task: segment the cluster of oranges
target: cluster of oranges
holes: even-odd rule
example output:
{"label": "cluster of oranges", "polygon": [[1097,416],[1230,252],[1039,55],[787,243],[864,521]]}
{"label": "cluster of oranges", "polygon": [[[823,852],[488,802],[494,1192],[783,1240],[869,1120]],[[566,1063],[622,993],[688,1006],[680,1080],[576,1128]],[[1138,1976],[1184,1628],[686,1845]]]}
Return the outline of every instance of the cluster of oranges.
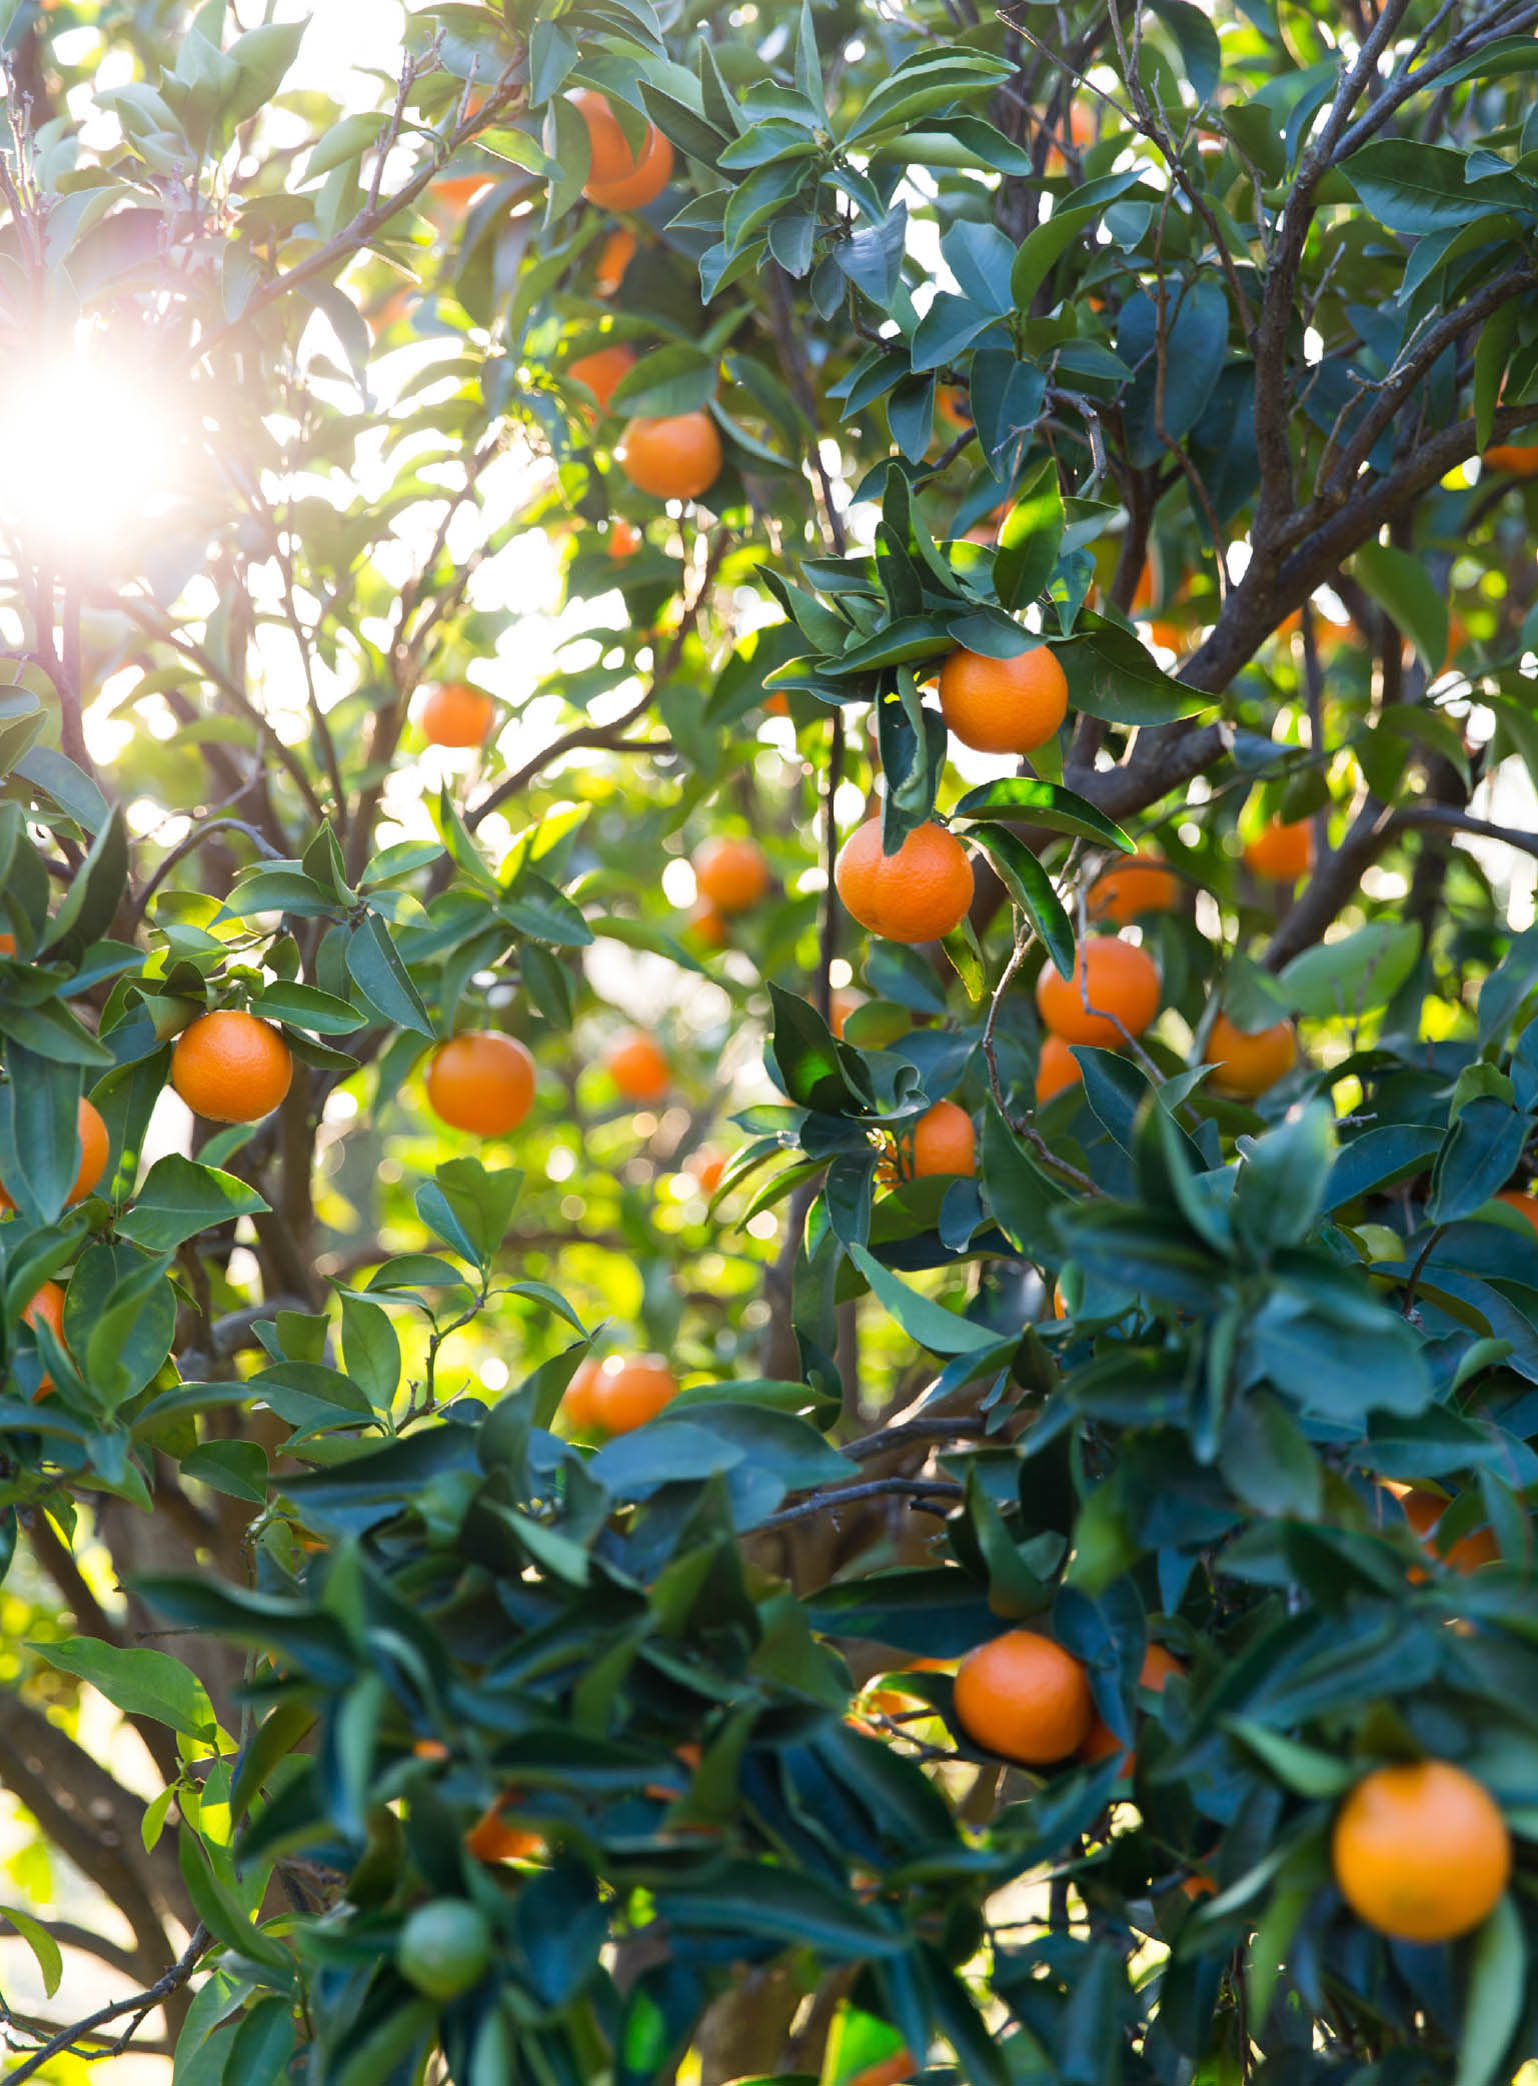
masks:
{"label": "cluster of oranges", "polygon": [[[717,481],[725,461],[718,426],[706,410],[697,409],[678,414],[631,419],[614,450],[615,460],[635,488],[655,498],[687,500],[701,497]],[[656,127],[648,122],[639,150],[632,148],[606,96],[593,90],[579,90],[569,97],[588,130],[591,169],[582,194],[602,210],[640,210],[655,200],[666,186],[675,165],[672,145]],[[615,340],[570,362],[567,373],[590,392],[600,411],[607,412],[615,390],[637,361],[632,347]],[[634,250],[633,236],[621,230],[606,243],[595,278],[601,294],[614,295]],[[610,530],[609,554],[621,558],[634,553],[622,547],[628,539]]]}
{"label": "cluster of oranges", "polygon": [[705,946],[719,949],[729,938],[731,920],[749,912],[767,897],[774,883],[769,864],[756,844],[743,838],[721,837],[703,843],[691,857],[698,901],[689,919],[690,932]]}
{"label": "cluster of oranges", "polygon": [[[1363,1923],[1395,1939],[1426,1945],[1455,1940],[1484,1922],[1506,1890],[1512,1863],[1511,1835],[1497,1803],[1480,1782],[1452,1762],[1431,1758],[1373,1768],[1353,1784],[1336,1812],[1331,1839],[1332,1867],[1341,1894]],[[961,1661],[954,1684],[953,1711],[958,1729],[978,1748],[1013,1763],[1044,1770],[1072,1759],[1099,1761],[1127,1751],[1096,1713],[1089,1673],[1083,1663],[1046,1635],[1018,1628],[978,1646]],[[1150,1643],[1138,1678],[1141,1692],[1158,1694],[1185,1669],[1164,1647]],[[1195,1870],[1183,1886],[1193,1898],[1213,1886]],[[1135,1758],[1128,1752],[1121,1773],[1132,1773]]]}

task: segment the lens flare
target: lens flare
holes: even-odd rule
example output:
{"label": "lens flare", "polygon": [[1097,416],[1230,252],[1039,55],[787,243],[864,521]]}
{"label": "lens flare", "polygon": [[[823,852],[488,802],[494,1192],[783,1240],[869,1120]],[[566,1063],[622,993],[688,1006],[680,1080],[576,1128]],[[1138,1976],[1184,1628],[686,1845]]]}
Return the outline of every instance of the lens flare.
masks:
{"label": "lens flare", "polygon": [[148,546],[147,534],[174,504],[188,430],[160,378],[141,364],[108,352],[99,344],[77,346],[21,369],[0,391],[0,522],[25,559],[45,558],[62,566],[115,564]]}

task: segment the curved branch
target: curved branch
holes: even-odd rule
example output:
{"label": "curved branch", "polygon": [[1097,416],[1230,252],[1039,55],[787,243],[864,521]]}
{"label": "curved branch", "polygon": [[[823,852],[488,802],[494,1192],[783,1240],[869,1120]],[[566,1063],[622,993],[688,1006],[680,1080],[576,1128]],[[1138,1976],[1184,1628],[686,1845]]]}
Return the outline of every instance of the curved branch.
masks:
{"label": "curved branch", "polygon": [[911,1498],[923,1502],[960,1500],[964,1487],[954,1481],[899,1478],[880,1478],[821,1492],[765,1518],[752,1533],[775,1529],[826,1511],[835,1510],[847,1503],[882,1495]]}
{"label": "curved branch", "polygon": [[688,637],[695,626],[727,548],[728,532],[723,525],[714,532],[698,587],[684,611],[664,658],[655,668],[642,698],[608,726],[578,726],[562,735],[499,784],[479,804],[466,811],[465,824],[471,831],[504,803],[524,790],[544,768],[571,751],[587,748],[617,750],[624,746],[624,733],[642,717],[652,704],[657,687],[675,671]]}
{"label": "curved branch", "polygon": [[197,1925],[184,1953],[155,1984],[125,2000],[106,2005],[80,2022],[60,2030],[52,2039],[30,2054],[20,2066],[7,2074],[0,2086],[18,2086],[35,2075],[49,2060],[83,2041],[102,2041],[99,2031],[113,2021],[131,2014],[136,2017],[128,2031],[113,2042],[111,2049],[98,2055],[120,2055],[132,2040],[140,2024],[154,2008],[185,1984],[194,1972],[211,1939],[202,1924]]}
{"label": "curved branch", "polygon": [[283,856],[260,832],[248,823],[234,816],[220,816],[198,825],[168,852],[146,883],[130,912],[130,925],[136,927],[142,920],[155,893],[176,864],[198,848],[214,833],[221,830],[235,830],[244,835],[269,860],[283,860]]}

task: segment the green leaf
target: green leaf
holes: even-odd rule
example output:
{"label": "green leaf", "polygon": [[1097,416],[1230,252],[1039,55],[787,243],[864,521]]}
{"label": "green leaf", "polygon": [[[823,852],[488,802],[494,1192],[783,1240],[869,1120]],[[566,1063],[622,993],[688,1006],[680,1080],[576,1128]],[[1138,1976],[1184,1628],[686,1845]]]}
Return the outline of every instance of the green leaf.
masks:
{"label": "green leaf", "polygon": [[94,1073],[111,1068],[112,1056],[61,1001],[54,999],[31,1005],[14,1002],[0,1006],[0,1033],[35,1055],[59,1066],[78,1066]]}
{"label": "green leaf", "polygon": [[270,1472],[266,1452],[258,1442],[217,1439],[198,1445],[180,1459],[181,1474],[227,1496],[262,1506],[266,1504]]}
{"label": "green leaf", "polygon": [[1294,1112],[1267,1134],[1246,1146],[1235,1184],[1234,1211],[1240,1232],[1261,1247],[1296,1245],[1307,1236],[1320,1209],[1337,1147],[1330,1104],[1320,1100]]}
{"label": "green leaf", "polygon": [[293,1957],[279,1942],[263,1934],[248,1917],[235,1894],[216,1877],[209,1856],[197,1834],[184,1824],[178,1832],[178,1857],[182,1875],[198,1917],[214,1937],[240,1956],[282,1973],[291,1970]]}
{"label": "green leaf", "polygon": [[1162,318],[1165,346],[1162,362],[1156,348],[1162,320],[1154,299],[1140,289],[1127,297],[1120,310],[1115,352],[1135,372],[1122,401],[1129,461],[1141,469],[1164,464],[1169,454],[1166,444],[1176,442],[1194,427],[1211,400],[1226,357],[1230,319],[1227,294],[1213,275],[1202,275],[1172,292]]}
{"label": "green leaf", "polygon": [[982,785],[965,793],[949,816],[961,819],[1009,817],[1056,831],[1096,839],[1125,853],[1134,852],[1134,845],[1123,829],[1074,792],[1059,785],[1023,777],[1006,777]]}
{"label": "green leaf", "polygon": [[371,912],[347,939],[345,957],[347,969],[367,1001],[385,1022],[433,1038],[434,1025],[382,919]]}
{"label": "green leaf", "polygon": [[388,121],[382,113],[356,113],[342,118],[323,132],[312,148],[306,166],[305,181],[316,178],[360,155],[377,142]]}
{"label": "green leaf", "polygon": [[1277,1289],[1265,1302],[1249,1327],[1249,1342],[1255,1365],[1304,1411],[1356,1425],[1372,1410],[1411,1414],[1424,1410],[1432,1401],[1434,1387],[1421,1345],[1413,1330],[1396,1314],[1383,1307],[1371,1325],[1345,1325],[1322,1312],[1309,1312],[1302,1298]]}
{"label": "green leaf", "polygon": [[1412,971],[1420,950],[1420,930],[1409,921],[1376,920],[1340,939],[1306,949],[1282,970],[1278,982],[1291,1009],[1316,1020],[1349,1018],[1388,1004]]}
{"label": "green leaf", "polygon": [[235,2036],[225,2068],[226,2077],[240,2086],[276,2086],[287,2077],[297,2041],[292,2001],[274,1994],[257,2000],[241,2022]]}
{"label": "green leaf", "polygon": [[522,934],[557,946],[580,947],[590,944],[594,936],[578,906],[551,882],[527,868],[521,869],[512,887],[505,891],[497,906],[498,915]]}
{"label": "green leaf", "polygon": [[347,1371],[377,1411],[388,1412],[400,1382],[401,1356],[399,1340],[388,1314],[379,1304],[345,1291],[341,1293],[343,1359]]}
{"label": "green leaf", "polygon": [[117,1225],[119,1234],[151,1252],[169,1252],[198,1233],[241,1217],[265,1213],[270,1207],[257,1192],[235,1176],[173,1153],[155,1162],[134,1204]]}
{"label": "green leaf", "polygon": [[0,1169],[13,1203],[32,1223],[43,1224],[58,1220],[80,1167],[79,1132],[80,1074],[77,1068],[10,1041],[3,1053],[9,1080],[0,1090]]}
{"label": "green leaf", "polygon": [[682,1408],[674,1401],[650,1425],[664,1434],[670,1424],[680,1423],[702,1427],[743,1451],[757,1469],[770,1471],[789,1491],[853,1482],[859,1471],[806,1420],[794,1414],[752,1404],[701,1398]]}
{"label": "green leaf", "polygon": [[46,1928],[27,1912],[0,1905],[0,1921],[10,1926],[30,1948],[43,1979],[46,1995],[51,1999],[57,1990],[62,1977],[63,1962],[60,1948]]}
{"label": "green leaf", "polygon": [[519,1168],[489,1169],[476,1159],[466,1157],[445,1162],[436,1169],[434,1180],[419,1190],[416,1200],[419,1213],[451,1245],[479,1266],[489,1268],[505,1237],[525,1177]]}
{"label": "green leaf", "polygon": [[937,1354],[958,1355],[996,1346],[997,1334],[963,1318],[914,1291],[881,1264],[869,1250],[858,1244],[851,1244],[844,1250],[880,1303],[913,1340]]}
{"label": "green leaf", "polygon": [[971,837],[983,847],[1015,903],[1024,911],[1061,976],[1072,976],[1075,944],[1071,924],[1048,874],[1022,838],[1007,827],[984,820],[973,828]]}
{"label": "green leaf", "polygon": [[715,394],[719,380],[717,362],[690,343],[674,342],[654,350],[640,358],[615,387],[610,400],[611,411],[628,416],[668,417],[705,407]]}
{"label": "green leaf", "polygon": [[1059,556],[1066,519],[1055,464],[1049,459],[1019,488],[1000,528],[993,569],[994,585],[1001,607],[1013,613],[1030,606],[1047,588]]}
{"label": "green leaf", "polygon": [[1054,653],[1068,680],[1071,707],[1108,722],[1142,725],[1163,724],[1211,707],[1214,699],[1163,674],[1134,634],[1090,615],[1082,618],[1080,632],[1054,645]]}
{"label": "green leaf", "polygon": [[1446,1225],[1468,1217],[1508,1182],[1515,1170],[1532,1128],[1532,1119],[1492,1095],[1471,1099],[1460,1111],[1434,1164],[1427,1216],[1433,1224]]}
{"label": "green leaf", "polygon": [[1218,1460],[1224,1479],[1239,1498],[1263,1514],[1312,1518],[1320,1512],[1323,1476],[1319,1462],[1300,1429],[1280,1401],[1258,1388],[1237,1400],[1225,1421]]}
{"label": "green leaf", "polygon": [[[1511,302],[1502,306],[1487,319],[1480,331],[1474,358],[1474,398],[1477,447],[1482,451],[1491,445],[1495,412],[1499,401],[1510,354],[1515,341],[1519,314],[1517,303]],[[1441,663],[1439,659],[1431,669],[1435,672]]]}
{"label": "green leaf", "polygon": [[[142,1390],[160,1369],[170,1351],[176,1324],[176,1296],[168,1274],[169,1256],[146,1259],[136,1253],[115,1253],[110,1249],[86,1255],[72,1283],[65,1319],[66,1337],[84,1357],[83,1376],[108,1410],[115,1410],[124,1400]],[[101,1281],[98,1268],[114,1277],[104,1296],[93,1297],[89,1291]]]}
{"label": "green leaf", "polygon": [[1369,541],[1356,552],[1352,565],[1355,577],[1399,629],[1410,636],[1430,675],[1439,673],[1448,653],[1448,610],[1444,591],[1432,583],[1424,561],[1391,545]]}
{"label": "green leaf", "polygon": [[1472,1946],[1460,2050],[1455,2086],[1489,2086],[1511,2066],[1502,2064],[1523,2014],[1527,1988],[1527,1949],[1523,1922],[1513,1895],[1507,1892],[1475,1936]]}
{"label": "green leaf", "polygon": [[366,1018],[346,1001],[315,987],[296,982],[279,982],[267,984],[251,1004],[252,1010],[264,1018],[321,1034],[349,1034],[363,1026]]}
{"label": "green leaf", "polygon": [[107,820],[110,808],[96,784],[65,756],[46,746],[36,745],[15,763],[15,772],[33,784],[88,833],[94,835]]}
{"label": "green leaf", "polygon": [[667,138],[689,157],[712,167],[716,166],[729,141],[701,112],[668,93],[653,81],[644,77],[638,82],[648,115]]}
{"label": "green leaf", "polygon": [[707,1870],[696,1888],[674,1887],[657,1891],[657,1914],[671,1929],[683,1933],[743,1933],[800,1947],[812,1947],[838,1960],[890,1956],[906,1946],[905,1938],[847,1894],[818,1879],[813,1873],[738,1859]]}
{"label": "green leaf", "polygon": [[180,1660],[151,1649],[115,1647],[97,1639],[74,1637],[50,1644],[35,1643],[28,1647],[47,1663],[90,1684],[125,1714],[144,1716],[164,1724],[192,1739],[212,1740],[218,1726],[205,1687]]}
{"label": "green leaf", "polygon": [[799,1105],[830,1115],[862,1115],[870,1099],[869,1091],[863,1094],[853,1084],[853,1070],[860,1062],[855,1053],[840,1046],[814,1007],[770,981],[768,987],[773,1017],[772,1042],[774,1061],[788,1096]]}
{"label": "green leaf", "polygon": [[1414,238],[1464,224],[1493,208],[1513,207],[1531,214],[1538,206],[1538,190],[1517,176],[1470,182],[1468,153],[1407,138],[1369,142],[1344,162],[1343,171],[1367,209],[1390,230]]}
{"label": "green leaf", "polygon": [[94,837],[88,856],[77,871],[54,914],[40,954],[67,949],[79,951],[109,931],[121,901],[129,866],[127,831],[120,807],[115,807]]}
{"label": "green leaf", "polygon": [[1106,207],[1141,178],[1137,170],[1129,169],[1109,178],[1089,183],[1070,206],[1055,208],[1052,216],[1028,234],[1015,255],[1011,276],[1011,293],[1018,311],[1025,313],[1052,267],[1087,225],[1099,222]]}

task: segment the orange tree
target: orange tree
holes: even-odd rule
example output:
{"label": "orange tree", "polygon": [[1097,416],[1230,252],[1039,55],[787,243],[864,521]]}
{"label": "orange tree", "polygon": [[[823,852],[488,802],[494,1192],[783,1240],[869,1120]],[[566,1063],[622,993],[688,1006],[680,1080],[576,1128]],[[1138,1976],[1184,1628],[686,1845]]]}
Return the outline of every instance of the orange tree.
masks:
{"label": "orange tree", "polygon": [[1538,1669],[1532,1644],[1538,931],[1531,928],[1538,187],[1532,169],[1535,0],[1088,4],[525,0],[412,8],[402,49],[336,0],[309,28],[235,7],[1,0],[8,127],[1,142],[6,691],[0,697],[0,1179],[6,1193],[0,1499],[5,2078],[81,2078],[88,2060],[161,2050],[184,2086],[760,2078],[1134,2081],[1343,2075],[1492,2086],[1537,2050]]}

